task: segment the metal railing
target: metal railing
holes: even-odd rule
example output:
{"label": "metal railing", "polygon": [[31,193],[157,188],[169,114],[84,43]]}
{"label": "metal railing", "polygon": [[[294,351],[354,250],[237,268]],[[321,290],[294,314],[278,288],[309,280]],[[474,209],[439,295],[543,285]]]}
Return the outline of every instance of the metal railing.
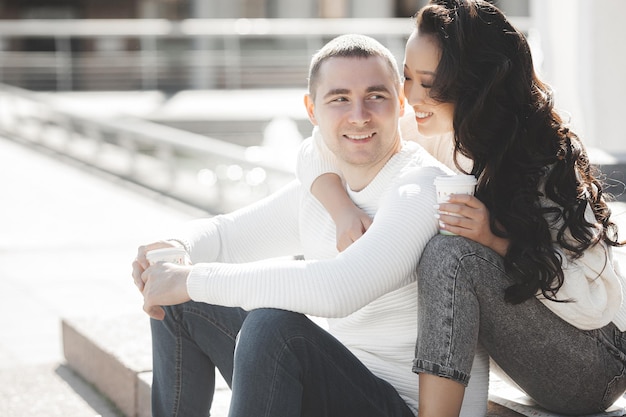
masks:
{"label": "metal railing", "polygon": [[83,163],[214,214],[230,211],[268,195],[294,178],[292,170],[284,166],[261,148],[256,146],[244,147],[208,137],[129,117],[112,120],[101,120],[59,109],[36,93],[5,85],[0,85],[0,135],[43,147]]}
{"label": "metal railing", "polygon": [[[361,33],[373,36],[389,47],[399,61],[403,59],[405,42],[412,29],[412,21],[407,18],[382,18],[378,19],[193,19],[174,21],[156,19],[110,20],[30,20],[0,21],[0,82],[29,89],[55,91],[84,90],[131,90],[135,89],[174,90],[209,88],[239,89],[244,88],[301,87],[305,85],[310,56],[331,38],[343,33]],[[526,29],[530,26],[529,18],[512,18],[519,27]]]}

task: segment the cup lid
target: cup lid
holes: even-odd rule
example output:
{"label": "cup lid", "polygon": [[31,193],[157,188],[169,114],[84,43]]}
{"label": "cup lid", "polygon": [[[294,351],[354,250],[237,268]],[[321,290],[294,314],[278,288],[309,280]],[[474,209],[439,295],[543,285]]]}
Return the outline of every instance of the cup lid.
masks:
{"label": "cup lid", "polygon": [[186,253],[185,249],[178,247],[170,247],[166,248],[163,248],[151,250],[146,253],[146,256],[148,259],[156,257],[160,257],[170,255],[177,255],[186,254]]}
{"label": "cup lid", "polygon": [[434,185],[454,185],[458,184],[467,185],[477,185],[477,179],[473,175],[463,174],[458,175],[449,175],[437,176],[434,181]]}

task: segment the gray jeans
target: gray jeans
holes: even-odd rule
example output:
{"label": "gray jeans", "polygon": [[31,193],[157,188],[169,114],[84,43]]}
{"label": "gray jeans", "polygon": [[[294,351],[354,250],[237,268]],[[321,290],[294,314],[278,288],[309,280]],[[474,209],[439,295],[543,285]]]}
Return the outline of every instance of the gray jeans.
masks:
{"label": "gray jeans", "polygon": [[420,261],[418,284],[418,339],[414,364],[414,373],[425,372],[453,379],[467,385],[477,342],[481,343],[500,368],[540,405],[551,411],[564,414],[588,414],[603,411],[619,398],[626,390],[626,334],[619,331],[612,323],[600,329],[583,331],[567,323],[534,298],[517,305],[504,302],[504,291],[512,282],[504,272],[503,259],[494,252],[470,240],[461,237],[438,235],[430,241]]}

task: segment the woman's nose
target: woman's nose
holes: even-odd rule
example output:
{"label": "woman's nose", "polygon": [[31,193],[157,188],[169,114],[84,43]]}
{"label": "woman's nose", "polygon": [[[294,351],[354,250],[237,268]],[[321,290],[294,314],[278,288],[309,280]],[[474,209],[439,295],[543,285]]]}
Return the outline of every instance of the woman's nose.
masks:
{"label": "woman's nose", "polygon": [[426,89],[421,86],[421,85],[413,83],[409,88],[405,88],[405,94],[410,105],[416,105],[423,104],[428,96]]}

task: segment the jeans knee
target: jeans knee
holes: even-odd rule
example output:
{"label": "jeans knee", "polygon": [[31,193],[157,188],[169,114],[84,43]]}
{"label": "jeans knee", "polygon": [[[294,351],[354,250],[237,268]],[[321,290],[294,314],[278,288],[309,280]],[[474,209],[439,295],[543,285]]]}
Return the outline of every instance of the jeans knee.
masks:
{"label": "jeans knee", "polygon": [[467,252],[468,248],[468,239],[459,236],[437,235],[427,243],[419,262],[419,268],[424,271],[435,270],[441,270],[442,266],[453,264]]}
{"label": "jeans knee", "polygon": [[442,257],[457,256],[471,250],[471,245],[476,243],[462,236],[452,236],[439,234],[431,238],[424,250],[422,258],[428,258],[436,260]]}
{"label": "jeans knee", "polygon": [[265,350],[269,350],[282,346],[292,337],[302,333],[302,324],[306,317],[302,314],[276,309],[258,309],[250,312],[244,322],[238,337],[238,345],[249,346],[255,346],[256,349]]}
{"label": "jeans knee", "polygon": [[256,369],[261,373],[261,368],[280,362],[297,360],[294,356],[294,349],[292,344],[304,334],[304,328],[303,323],[307,320],[306,316],[296,313],[275,309],[258,309],[250,312],[246,318],[237,339],[235,350],[235,362],[237,368]]}

